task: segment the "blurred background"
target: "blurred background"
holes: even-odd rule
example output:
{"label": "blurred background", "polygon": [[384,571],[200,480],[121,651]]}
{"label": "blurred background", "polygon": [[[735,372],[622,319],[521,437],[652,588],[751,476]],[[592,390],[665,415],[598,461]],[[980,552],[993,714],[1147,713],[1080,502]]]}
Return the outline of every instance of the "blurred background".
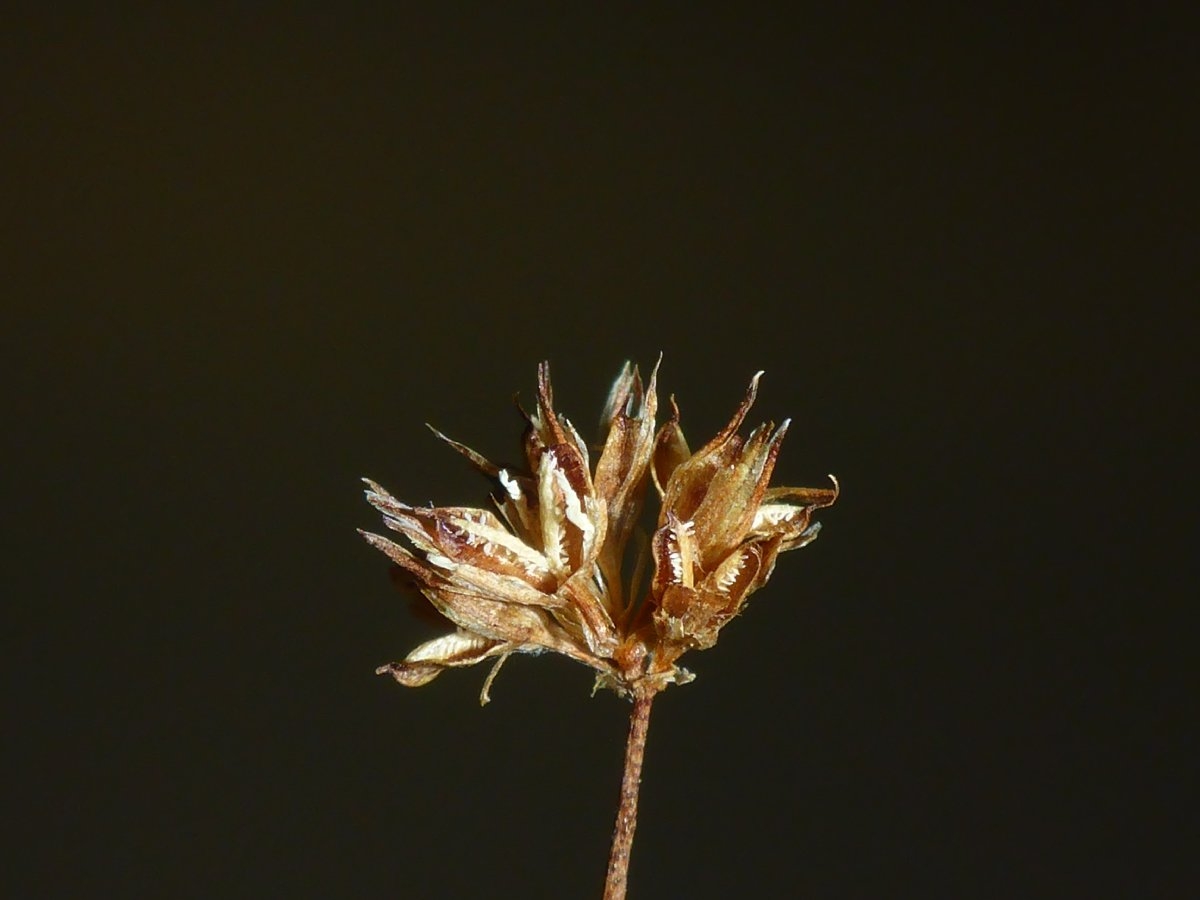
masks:
{"label": "blurred background", "polygon": [[357,479],[368,474],[411,503],[482,504],[490,485],[425,430],[426,421],[492,458],[513,459],[521,426],[511,397],[531,400],[537,361],[552,361],[558,406],[589,436],[621,361],[664,358],[660,379],[695,447],[727,420],[755,370],[766,370],[753,420],[794,418],[775,481],[816,486],[836,472],[844,490],[815,545],[782,558],[773,580],[712,650],[685,660],[699,678],[655,704],[631,897],[1184,897],[1195,847],[1195,744],[1182,727],[1191,716],[1187,570],[1194,570],[1193,459],[1183,443],[1195,420],[1196,226],[1195,60],[1182,23],[1121,14],[836,11],[715,13],[678,7],[299,6],[7,13],[0,34],[4,287],[5,617],[8,895],[31,897],[599,897],[619,783],[628,706],[610,694],[589,698],[590,672],[559,658],[512,658],[480,710],[481,669],[461,670],[413,691],[372,674],[434,632],[389,585],[386,561],[354,533],[379,526]]}

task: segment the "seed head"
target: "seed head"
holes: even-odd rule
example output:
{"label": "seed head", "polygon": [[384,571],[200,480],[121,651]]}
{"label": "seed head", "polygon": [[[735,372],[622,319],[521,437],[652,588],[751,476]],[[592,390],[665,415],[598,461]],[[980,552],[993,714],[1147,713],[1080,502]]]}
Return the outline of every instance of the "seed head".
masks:
{"label": "seed head", "polygon": [[[814,541],[821,525],[810,520],[814,510],[832,505],[839,494],[836,478],[832,488],[768,487],[788,422],[762,424],[743,439],[738,432],[757,394],[758,373],[730,422],[697,452],[691,452],[681,430],[679,408],[671,397],[671,417],[656,431],[656,366],[645,386],[636,367],[626,363],[612,386],[601,421],[603,440],[594,468],[586,445],[572,424],[554,410],[548,363],[539,365],[536,407],[526,418],[524,471],[503,468],[439,432],[433,432],[495,482],[495,510],[455,507],[418,508],[405,504],[368,479],[366,496],[403,543],[362,531],[367,541],[387,554],[456,630],[418,646],[402,660],[378,668],[408,687],[426,684],[447,668],[497,660],[480,696],[484,704],[498,667],[513,653],[559,652],[595,669],[597,685],[625,695],[653,694],[668,684],[689,682],[693,676],[676,663],[686,651],[714,646],[721,628],[744,609],[748,597],[767,582],[779,553]],[[653,534],[646,536],[637,525],[651,481],[658,508]],[[622,579],[627,559],[633,562],[631,579]],[[654,568],[646,584],[642,574],[650,562]]]}

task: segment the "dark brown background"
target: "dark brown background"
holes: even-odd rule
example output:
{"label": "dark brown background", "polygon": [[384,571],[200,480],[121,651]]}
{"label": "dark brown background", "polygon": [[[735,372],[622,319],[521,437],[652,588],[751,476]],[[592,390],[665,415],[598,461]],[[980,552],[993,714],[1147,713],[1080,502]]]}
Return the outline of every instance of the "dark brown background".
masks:
{"label": "dark brown background", "polygon": [[1194,59],[1183,23],[1107,13],[891,16],[872,11],[711,16],[693,9],[418,13],[364,5],[345,10],[10,15],[2,30],[4,326],[6,541],[6,819],[12,896],[279,897],[598,897],[618,783],[626,706],[608,694],[590,700],[588,671],[557,658],[511,660],[483,711],[474,702],[484,671],[460,671],[413,692],[371,675],[429,633],[388,586],[385,561],[353,532],[376,523],[356,479],[368,473],[411,502],[481,502],[488,486],[424,430],[426,420],[491,456],[512,455],[519,424],[509,398],[531,395],[536,362],[551,359],[561,407],[587,430],[622,359],[664,358],[662,384],[680,397],[687,431],[700,441],[726,420],[754,370],[766,369],[757,416],[796,419],[777,473],[784,484],[840,475],[845,491],[815,546],[782,559],[774,581],[712,651],[688,660],[699,680],[662,697],[652,723],[633,897],[1178,897],[1194,842],[1195,743],[1184,738],[1183,570],[1194,565],[1196,524],[1180,515],[1195,463],[1180,439],[1194,425],[1195,218]]}

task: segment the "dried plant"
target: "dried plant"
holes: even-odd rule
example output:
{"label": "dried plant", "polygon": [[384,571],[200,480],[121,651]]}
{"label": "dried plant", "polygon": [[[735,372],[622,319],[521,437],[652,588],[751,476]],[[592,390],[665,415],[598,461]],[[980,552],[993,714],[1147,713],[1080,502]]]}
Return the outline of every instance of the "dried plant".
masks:
{"label": "dried plant", "polygon": [[[714,646],[721,628],[744,609],[748,597],[767,582],[779,553],[806,545],[818,536],[813,511],[835,503],[838,487],[810,488],[768,487],[788,422],[762,424],[744,438],[737,434],[757,394],[758,373],[728,425],[694,454],[688,448],[673,397],[670,418],[656,431],[656,367],[644,387],[637,368],[627,363],[612,386],[601,422],[603,442],[593,469],[586,445],[570,422],[554,410],[548,363],[539,366],[536,408],[525,415],[525,472],[501,468],[465,446],[434,432],[497,483],[496,511],[458,507],[424,508],[408,506],[368,479],[367,499],[406,543],[363,532],[365,539],[388,555],[456,630],[416,647],[405,659],[378,668],[406,686],[423,686],[446,669],[495,659],[480,696],[483,704],[500,665],[513,653],[559,652],[596,671],[596,688],[609,688],[633,701],[624,775],[604,898],[624,898],[651,700],[667,685],[687,683],[694,677],[677,663],[684,652]],[[651,480],[660,505],[653,534],[646,536],[637,524]],[[621,575],[631,561],[633,576],[627,585]]]}

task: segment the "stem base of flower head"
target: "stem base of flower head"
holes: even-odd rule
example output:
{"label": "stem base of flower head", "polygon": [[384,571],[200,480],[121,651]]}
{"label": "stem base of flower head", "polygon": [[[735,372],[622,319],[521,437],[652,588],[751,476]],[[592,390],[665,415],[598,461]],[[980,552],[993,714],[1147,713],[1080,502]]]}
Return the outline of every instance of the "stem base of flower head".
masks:
{"label": "stem base of flower head", "polygon": [[607,900],[625,900],[632,846],[636,828],[639,794],[651,706],[657,690],[645,682],[639,682],[634,688],[634,698],[630,716],[630,727],[628,736],[618,812],[616,817],[603,898]]}

